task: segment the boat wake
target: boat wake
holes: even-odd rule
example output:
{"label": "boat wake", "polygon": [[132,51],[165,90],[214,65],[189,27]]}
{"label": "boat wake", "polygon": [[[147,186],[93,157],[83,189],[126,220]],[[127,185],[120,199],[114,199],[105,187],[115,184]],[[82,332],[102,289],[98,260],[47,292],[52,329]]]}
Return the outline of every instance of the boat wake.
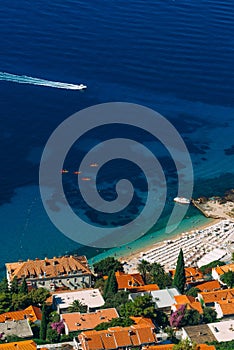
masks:
{"label": "boat wake", "polygon": [[54,88],[70,90],[82,90],[87,88],[87,86],[82,84],[77,85],[75,84],[64,83],[64,82],[51,81],[43,79],[31,77],[23,75],[17,75],[4,72],[0,72],[0,80],[5,81],[24,84],[30,84],[34,85],[43,86]]}

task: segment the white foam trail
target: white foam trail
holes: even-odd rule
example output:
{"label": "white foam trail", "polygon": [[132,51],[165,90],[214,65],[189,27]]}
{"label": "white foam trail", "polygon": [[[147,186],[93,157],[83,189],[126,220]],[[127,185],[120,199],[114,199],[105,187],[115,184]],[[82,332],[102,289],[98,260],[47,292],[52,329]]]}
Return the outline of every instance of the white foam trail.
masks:
{"label": "white foam trail", "polygon": [[0,80],[12,82],[25,84],[29,84],[43,86],[55,88],[71,90],[82,90],[87,88],[87,86],[82,84],[78,84],[80,85],[65,83],[61,82],[51,81],[43,79],[31,77],[23,75],[24,76],[12,74],[4,72],[0,72]]}

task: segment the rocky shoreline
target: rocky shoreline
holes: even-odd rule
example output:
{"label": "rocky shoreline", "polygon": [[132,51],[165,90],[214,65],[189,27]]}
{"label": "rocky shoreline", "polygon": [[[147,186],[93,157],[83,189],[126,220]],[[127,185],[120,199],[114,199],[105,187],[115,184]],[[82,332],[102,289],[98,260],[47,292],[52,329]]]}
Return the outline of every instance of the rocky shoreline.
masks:
{"label": "rocky shoreline", "polygon": [[220,219],[227,219],[234,220],[234,189],[229,190],[225,192],[226,193],[222,196],[215,196],[208,198],[203,196],[198,198],[199,199],[192,199],[192,203],[196,208],[202,212],[202,214],[209,218]]}

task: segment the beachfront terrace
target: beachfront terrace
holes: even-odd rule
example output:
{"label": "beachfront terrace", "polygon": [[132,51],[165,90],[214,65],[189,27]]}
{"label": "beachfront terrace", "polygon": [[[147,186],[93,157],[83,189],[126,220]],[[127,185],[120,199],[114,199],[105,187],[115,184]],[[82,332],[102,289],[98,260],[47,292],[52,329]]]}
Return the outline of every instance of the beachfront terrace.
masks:
{"label": "beachfront terrace", "polygon": [[230,246],[234,241],[234,222],[230,220],[223,220],[215,224],[200,230],[195,230],[183,233],[180,237],[173,240],[165,241],[163,245],[154,248],[146,252],[142,253],[139,260],[145,260],[151,263],[156,262],[161,264],[167,270],[175,268],[180,249],[183,249],[185,264],[185,266],[202,266],[198,261],[209,263],[212,259],[231,258],[231,253]]}

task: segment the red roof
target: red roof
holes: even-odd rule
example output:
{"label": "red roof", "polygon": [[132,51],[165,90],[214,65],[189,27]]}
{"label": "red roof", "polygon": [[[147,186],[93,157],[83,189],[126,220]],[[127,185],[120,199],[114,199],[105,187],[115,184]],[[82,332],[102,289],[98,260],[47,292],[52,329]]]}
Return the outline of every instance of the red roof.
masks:
{"label": "red roof", "polygon": [[14,321],[24,320],[26,317],[29,321],[36,322],[37,320],[41,320],[42,315],[41,312],[40,308],[34,306],[30,306],[25,309],[26,310],[7,312],[0,315],[0,323],[4,323],[7,319],[7,321],[11,321],[16,320]]}
{"label": "red roof", "polygon": [[118,318],[119,316],[115,308],[110,308],[108,309],[102,309],[95,312],[89,313],[72,313],[62,314],[61,316],[68,329],[69,332],[77,331],[92,330],[98,325],[104,322],[109,322],[114,318]]}
{"label": "red roof", "polygon": [[129,289],[141,286],[144,286],[145,284],[142,277],[139,273],[131,274],[126,274],[122,272],[118,271],[115,274],[118,286],[118,289]]}
{"label": "red roof", "polygon": [[103,331],[92,331],[82,332],[78,337],[82,347],[82,350],[103,350],[118,349],[122,347],[135,346],[141,346],[145,344],[154,344],[156,341],[156,337],[154,332],[154,328],[150,326],[133,325],[129,327],[113,327]]}

